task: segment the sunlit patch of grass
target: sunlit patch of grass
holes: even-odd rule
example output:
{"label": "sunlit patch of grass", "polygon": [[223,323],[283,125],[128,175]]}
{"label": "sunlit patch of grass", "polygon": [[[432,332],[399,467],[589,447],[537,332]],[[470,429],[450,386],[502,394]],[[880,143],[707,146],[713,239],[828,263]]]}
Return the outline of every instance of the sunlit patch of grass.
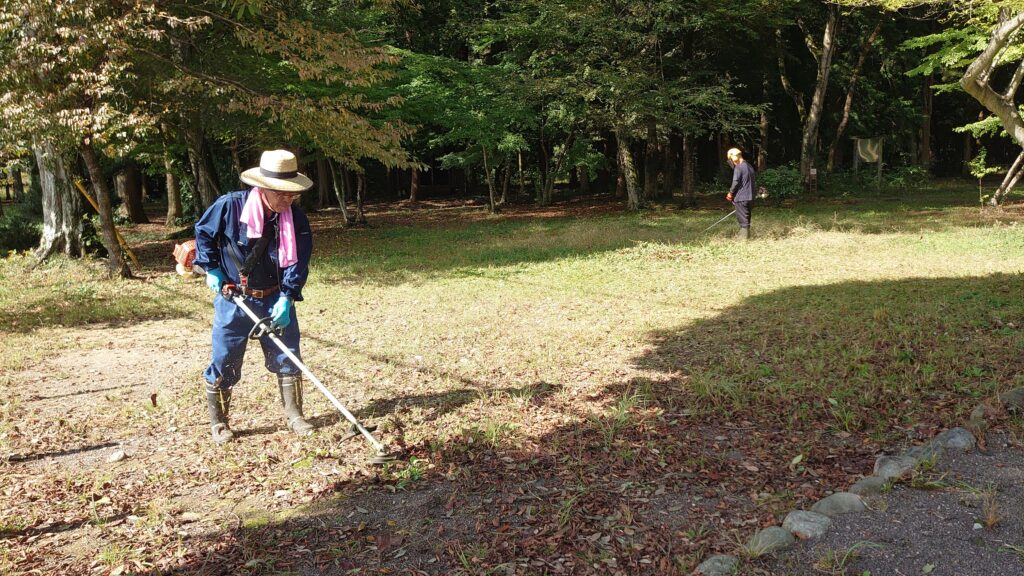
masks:
{"label": "sunlit patch of grass", "polygon": [[103,564],[109,568],[114,568],[124,564],[124,562],[133,556],[133,550],[126,546],[118,544],[109,544],[102,547],[97,554],[97,561]]}

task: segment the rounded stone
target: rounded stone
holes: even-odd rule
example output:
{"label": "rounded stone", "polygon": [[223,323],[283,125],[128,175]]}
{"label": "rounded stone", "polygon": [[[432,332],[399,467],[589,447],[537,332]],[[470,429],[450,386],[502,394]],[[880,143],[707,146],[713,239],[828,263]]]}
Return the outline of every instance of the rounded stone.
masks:
{"label": "rounded stone", "polygon": [[887,480],[895,478],[901,478],[909,473],[918,465],[918,460],[909,456],[880,456],[876,461],[874,468],[873,474]]}
{"label": "rounded stone", "polygon": [[1016,412],[1024,410],[1024,388],[1018,388],[999,395],[999,399],[1010,412]]}
{"label": "rounded stone", "polygon": [[962,427],[958,427],[946,431],[936,436],[933,441],[935,444],[947,449],[964,450],[970,450],[974,448],[976,444],[976,438],[971,432]]}
{"label": "rounded stone", "polygon": [[794,537],[789,531],[777,526],[767,528],[763,529],[753,535],[746,547],[748,553],[752,556],[759,556],[788,548],[795,544],[796,541]]}
{"label": "rounded stone", "polygon": [[700,564],[691,575],[696,576],[730,576],[735,574],[739,565],[739,561],[736,557],[725,555],[717,555],[709,558]]}
{"label": "rounded stone", "polygon": [[803,540],[819,538],[824,535],[832,524],[832,519],[822,514],[807,511],[797,510],[789,513],[781,526],[799,539]]}
{"label": "rounded stone", "polygon": [[889,480],[878,476],[868,476],[856,482],[848,491],[848,492],[862,496],[873,495],[880,494],[883,488]]}
{"label": "rounded stone", "polygon": [[912,448],[905,455],[918,461],[927,460],[937,460],[942,456],[944,449],[943,445],[934,441]]}
{"label": "rounded stone", "polygon": [[819,501],[812,506],[811,511],[830,517],[850,513],[862,512],[867,509],[860,496],[847,492],[840,492],[827,497]]}

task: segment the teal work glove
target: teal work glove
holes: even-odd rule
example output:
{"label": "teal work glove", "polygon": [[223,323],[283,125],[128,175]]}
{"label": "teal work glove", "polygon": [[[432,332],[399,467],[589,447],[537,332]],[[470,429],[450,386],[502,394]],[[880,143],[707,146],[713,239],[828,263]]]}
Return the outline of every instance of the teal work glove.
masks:
{"label": "teal work glove", "polygon": [[271,312],[272,324],[273,326],[282,328],[287,326],[291,323],[290,313],[292,306],[292,300],[287,296],[282,294],[274,305]]}
{"label": "teal work glove", "polygon": [[208,287],[216,294],[221,292],[221,288],[227,281],[225,274],[219,269],[214,269],[210,270],[207,270],[206,282]]}

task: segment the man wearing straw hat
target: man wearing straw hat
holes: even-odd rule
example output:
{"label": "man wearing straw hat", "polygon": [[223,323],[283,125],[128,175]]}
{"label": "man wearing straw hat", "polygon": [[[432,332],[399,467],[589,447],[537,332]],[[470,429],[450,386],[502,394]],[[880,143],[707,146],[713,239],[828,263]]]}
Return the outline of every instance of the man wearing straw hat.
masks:
{"label": "man wearing straw hat", "polygon": [[[310,225],[306,216],[294,202],[313,182],[299,171],[295,155],[285,150],[263,151],[259,166],[242,172],[239,179],[254,188],[226,194],[215,201],[196,224],[196,253],[194,264],[206,270],[208,286],[215,294],[212,340],[212,360],[205,372],[205,388],[213,442],[224,443],[233,437],[228,421],[233,386],[238,382],[249,333],[253,323],[238,306],[220,293],[226,283],[236,284],[254,312],[262,317],[271,317],[274,327],[281,329],[281,339],[294,354],[301,358],[299,348],[300,334],[293,303],[302,300],[302,290],[307,278],[312,245]],[[309,435],[314,428],[303,417],[300,370],[279,350],[260,339],[267,369],[277,375],[280,396],[289,428],[299,435]]]}

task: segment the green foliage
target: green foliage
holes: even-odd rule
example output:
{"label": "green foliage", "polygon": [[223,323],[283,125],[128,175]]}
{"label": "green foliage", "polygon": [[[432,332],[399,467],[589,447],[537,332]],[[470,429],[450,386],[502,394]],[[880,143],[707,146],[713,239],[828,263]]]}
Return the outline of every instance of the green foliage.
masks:
{"label": "green foliage", "polygon": [[894,168],[884,174],[885,183],[889,187],[902,190],[920,188],[926,186],[930,180],[930,176],[928,172],[925,168],[915,165],[907,165]]}
{"label": "green foliage", "polygon": [[108,253],[106,248],[103,244],[102,234],[100,233],[101,227],[98,216],[94,215],[83,215],[82,244],[83,250],[88,254],[92,254],[100,258],[106,257]]}
{"label": "green foliage", "polygon": [[1000,168],[987,165],[987,150],[985,147],[981,147],[976,155],[969,163],[970,173],[976,178],[980,180],[988,175],[998,173]]}
{"label": "green foliage", "polygon": [[0,256],[6,255],[10,251],[18,251],[31,249],[38,245],[42,228],[41,192],[38,181],[34,179],[28,189],[25,196],[21,202],[15,205],[9,205],[4,208],[4,214],[0,218]]}
{"label": "green foliage", "polygon": [[798,168],[792,164],[765,169],[757,175],[757,184],[767,189],[769,200],[779,200],[799,196],[803,189],[801,176]]}
{"label": "green foliage", "polygon": [[1004,128],[1000,120],[996,116],[990,115],[978,121],[954,128],[954,132],[961,133],[970,133],[974,138],[978,139],[988,136],[1007,136]]}
{"label": "green foliage", "polygon": [[987,166],[987,148],[981,147],[976,155],[968,164],[971,174],[978,179],[978,189],[979,203],[983,204],[991,196],[984,193],[982,181],[987,175],[999,173],[1000,167]]}
{"label": "green foliage", "polygon": [[0,255],[5,255],[10,251],[18,251],[30,249],[38,245],[41,232],[41,223],[25,217],[20,211],[16,211],[9,209],[0,220]]}

